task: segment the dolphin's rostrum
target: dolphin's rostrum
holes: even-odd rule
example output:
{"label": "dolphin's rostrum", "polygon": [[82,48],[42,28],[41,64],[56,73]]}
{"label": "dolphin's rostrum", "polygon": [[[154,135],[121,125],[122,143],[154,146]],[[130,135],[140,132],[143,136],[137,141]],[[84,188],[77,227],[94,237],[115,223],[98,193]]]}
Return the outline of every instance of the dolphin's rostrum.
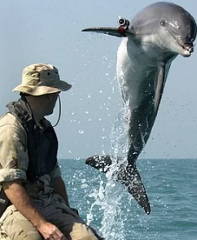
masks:
{"label": "dolphin's rostrum", "polygon": [[[119,47],[117,55],[117,78],[119,82],[124,103],[128,106],[129,116],[128,122],[129,126],[128,130],[129,146],[127,157],[128,164],[125,168],[120,168],[117,173],[117,179],[127,186],[128,190],[149,215],[150,211],[150,207],[147,195],[139,174],[136,168],[136,161],[139,155],[148,139],[156,117],[161,99],[165,83],[171,63],[175,58],[179,54],[186,57],[190,56],[193,51],[193,43],[196,37],[196,33],[197,29],[195,20],[186,10],[176,4],[165,2],[158,2],[145,8],[134,17],[131,22],[123,18],[119,18],[119,28],[92,28],[84,29],[83,31],[97,32],[119,37],[124,37]],[[106,166],[111,166],[111,160],[110,156],[94,156],[87,159],[86,163],[96,168],[106,170]]]}

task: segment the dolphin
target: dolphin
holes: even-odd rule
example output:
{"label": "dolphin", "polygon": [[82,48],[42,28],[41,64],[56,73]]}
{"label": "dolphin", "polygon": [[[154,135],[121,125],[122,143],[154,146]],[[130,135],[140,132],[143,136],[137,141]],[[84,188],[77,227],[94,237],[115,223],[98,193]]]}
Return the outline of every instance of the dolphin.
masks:
{"label": "dolphin", "polygon": [[[148,198],[139,173],[136,167],[136,161],[150,135],[157,114],[167,77],[172,61],[179,55],[186,57],[190,56],[194,50],[193,43],[196,37],[197,27],[194,18],[183,8],[173,3],[165,2],[158,2],[148,6],[141,11],[130,21],[124,18],[119,18],[119,26],[115,28],[110,27],[88,28],[81,30],[87,32],[93,32],[102,33],[123,38],[117,52],[117,76],[124,104],[128,107],[128,140],[127,165],[118,169],[116,174],[117,180],[126,185],[129,193],[131,193],[138,203],[148,215],[151,210]],[[96,155],[87,159],[86,163],[105,172],[109,169],[112,163],[112,156],[100,156]]]}

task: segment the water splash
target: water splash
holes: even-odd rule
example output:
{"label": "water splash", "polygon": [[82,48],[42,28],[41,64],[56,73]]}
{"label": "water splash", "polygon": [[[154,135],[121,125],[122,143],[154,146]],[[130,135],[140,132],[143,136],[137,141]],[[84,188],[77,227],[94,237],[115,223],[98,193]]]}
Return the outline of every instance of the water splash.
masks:
{"label": "water splash", "polygon": [[124,223],[126,219],[125,218],[122,210],[122,206],[123,198],[125,201],[125,194],[128,195],[123,189],[123,185],[119,184],[114,180],[117,171],[120,165],[124,164],[125,166],[127,163],[128,141],[127,135],[128,129],[128,106],[126,105],[121,111],[112,129],[111,136],[111,148],[112,164],[109,171],[106,174],[106,182],[101,181],[99,188],[94,190],[89,196],[94,199],[89,211],[87,215],[87,221],[90,225],[94,218],[94,209],[97,208],[102,214],[101,224],[100,231],[106,240],[110,239],[117,240],[125,240],[125,228]]}
{"label": "water splash", "polygon": [[[95,211],[98,215],[98,212],[102,213],[101,224],[99,231],[105,238],[106,239],[123,240],[125,239],[124,230],[124,221],[122,221],[122,215],[123,213],[121,209],[123,194],[119,194],[122,192],[122,186],[120,185],[117,186],[113,181],[108,180],[105,184],[102,180],[98,189],[97,191],[96,189],[88,196],[93,198],[93,202],[87,215],[87,222],[90,226],[94,219],[94,218]],[[97,209],[97,211],[94,210]],[[118,233],[117,231],[118,228]]]}

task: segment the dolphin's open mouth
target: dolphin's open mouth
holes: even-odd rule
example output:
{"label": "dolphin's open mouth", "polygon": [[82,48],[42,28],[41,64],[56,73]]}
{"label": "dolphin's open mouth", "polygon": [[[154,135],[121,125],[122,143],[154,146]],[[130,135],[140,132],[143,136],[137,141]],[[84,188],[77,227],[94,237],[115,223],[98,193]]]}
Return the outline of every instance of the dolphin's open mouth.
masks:
{"label": "dolphin's open mouth", "polygon": [[168,29],[168,31],[172,37],[182,49],[183,50],[180,54],[184,56],[184,57],[188,57],[191,56],[191,55],[194,50],[194,48],[193,41],[188,39],[187,41],[183,41],[185,40],[183,39],[174,32],[172,30]]}
{"label": "dolphin's open mouth", "polygon": [[191,55],[194,50],[193,43],[189,43],[181,44],[179,42],[179,44],[183,49],[184,51],[183,56],[185,56],[186,57]]}

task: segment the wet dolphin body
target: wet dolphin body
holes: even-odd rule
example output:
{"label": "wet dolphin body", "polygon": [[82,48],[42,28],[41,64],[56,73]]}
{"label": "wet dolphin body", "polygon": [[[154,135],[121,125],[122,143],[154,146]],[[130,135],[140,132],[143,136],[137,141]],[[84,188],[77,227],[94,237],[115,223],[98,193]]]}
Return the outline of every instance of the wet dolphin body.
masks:
{"label": "wet dolphin body", "polygon": [[[172,62],[177,55],[190,56],[193,51],[193,43],[196,37],[196,33],[197,27],[194,19],[186,10],[179,6],[172,3],[162,2],[158,2],[147,7],[137,14],[131,22],[123,18],[119,19],[119,27],[115,28],[90,28],[82,30],[87,31],[102,33],[123,38],[118,50],[117,57],[117,78],[120,84],[121,91],[124,102],[128,106],[129,116],[129,130],[128,128],[129,147],[127,155],[128,164],[124,169],[120,168],[117,173],[117,179],[127,186],[128,190],[149,215],[150,211],[150,207],[147,195],[139,174],[136,168],[136,160],[148,139],[156,117],[158,110],[169,69]],[[106,171],[106,166],[110,166],[111,162],[110,156],[94,156],[87,159],[86,163],[96,168]]]}

